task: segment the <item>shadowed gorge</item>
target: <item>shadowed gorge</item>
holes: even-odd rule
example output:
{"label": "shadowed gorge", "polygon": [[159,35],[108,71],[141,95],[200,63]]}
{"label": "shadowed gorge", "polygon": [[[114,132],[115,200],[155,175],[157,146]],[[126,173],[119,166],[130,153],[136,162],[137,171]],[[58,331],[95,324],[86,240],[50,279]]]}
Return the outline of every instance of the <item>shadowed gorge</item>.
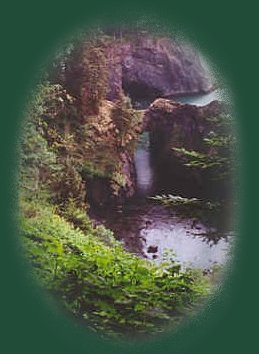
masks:
{"label": "shadowed gorge", "polygon": [[219,98],[219,90],[214,90],[216,83],[202,57],[195,48],[172,35],[155,34],[144,30],[134,31],[130,28],[110,28],[82,34],[67,44],[57,55],[37,86],[26,112],[20,147],[19,200],[19,218],[22,242],[34,276],[63,307],[65,311],[70,311],[83,325],[111,338],[142,338],[173,329],[190,317],[221,280],[221,271],[229,258],[234,235],[231,225],[233,153],[235,138],[232,131],[232,117],[229,106]]}

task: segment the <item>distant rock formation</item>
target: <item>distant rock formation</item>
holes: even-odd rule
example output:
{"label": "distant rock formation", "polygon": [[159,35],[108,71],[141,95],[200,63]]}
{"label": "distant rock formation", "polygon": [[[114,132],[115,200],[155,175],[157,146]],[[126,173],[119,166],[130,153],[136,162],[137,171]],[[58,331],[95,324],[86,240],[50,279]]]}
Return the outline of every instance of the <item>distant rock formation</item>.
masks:
{"label": "distant rock formation", "polygon": [[[160,97],[169,98],[173,96],[190,95],[206,93],[211,91],[215,86],[211,74],[197,50],[190,45],[173,38],[163,37],[158,37],[146,34],[137,34],[133,36],[120,38],[115,39],[111,37],[102,44],[102,51],[106,60],[108,75],[108,88],[107,99],[114,102],[122,88],[126,94],[131,97],[133,103],[146,100],[148,104]],[[62,81],[65,86],[76,97],[80,95],[80,83],[83,76],[81,61],[82,59],[81,55],[76,54],[65,70]]]}
{"label": "distant rock formation", "polygon": [[116,97],[116,93],[122,87],[127,94],[135,101],[148,99],[152,101],[156,98],[204,93],[211,91],[214,87],[210,73],[202,61],[196,50],[189,45],[174,39],[147,36],[140,36],[135,39],[124,39],[120,42],[116,41],[112,42],[106,49],[106,54],[109,71],[109,90],[108,99],[112,100]]}

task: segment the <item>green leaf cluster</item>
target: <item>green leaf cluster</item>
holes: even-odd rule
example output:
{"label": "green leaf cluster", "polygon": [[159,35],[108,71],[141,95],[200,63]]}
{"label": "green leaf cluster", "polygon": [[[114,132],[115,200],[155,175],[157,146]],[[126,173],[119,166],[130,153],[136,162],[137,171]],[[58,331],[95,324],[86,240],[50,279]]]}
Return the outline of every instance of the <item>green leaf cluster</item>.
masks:
{"label": "green leaf cluster", "polygon": [[[110,231],[101,226],[94,229],[90,224],[83,228],[84,232],[55,213],[53,207],[27,203],[22,209],[21,222],[21,232],[26,252],[33,266],[35,276],[54,294],[61,300],[65,307],[71,311],[78,318],[94,329],[103,331],[107,334],[115,336],[151,334],[159,332],[169,325],[173,326],[183,318],[186,308],[207,292],[207,286],[191,271],[181,271],[180,266],[172,261],[163,263],[160,267],[126,252],[120,243],[114,239]],[[108,238],[110,243],[106,244]]]}
{"label": "green leaf cluster", "polygon": [[187,167],[209,171],[215,180],[225,180],[230,177],[233,172],[234,164],[234,152],[236,141],[233,131],[233,117],[229,114],[223,114],[215,117],[207,117],[206,120],[211,128],[203,139],[204,147],[203,151],[189,150],[184,147],[173,147],[174,151],[185,160],[185,164]]}
{"label": "green leaf cluster", "polygon": [[[171,259],[164,262],[159,266],[125,251],[122,245],[114,238],[113,233],[102,225],[94,227],[87,213],[86,193],[88,180],[98,177],[108,179],[114,195],[119,195],[120,191],[126,187],[127,179],[123,171],[123,164],[132,153],[139,138],[143,112],[137,113],[132,107],[128,98],[121,91],[115,105],[105,101],[107,90],[107,66],[104,50],[105,44],[100,36],[90,38],[78,51],[71,46],[62,58],[57,76],[50,75],[53,81],[45,81],[40,83],[27,112],[27,119],[24,125],[21,145],[20,192],[20,228],[25,251],[30,261],[36,279],[62,302],[77,318],[86,323],[95,330],[101,330],[111,336],[152,334],[162,331],[167,326],[174,325],[183,318],[185,313],[194,302],[207,292],[207,285],[197,275],[188,270],[184,271]],[[72,90],[69,74],[74,58],[75,66],[82,74],[78,83],[78,92]],[[58,76],[62,83],[56,83]]]}

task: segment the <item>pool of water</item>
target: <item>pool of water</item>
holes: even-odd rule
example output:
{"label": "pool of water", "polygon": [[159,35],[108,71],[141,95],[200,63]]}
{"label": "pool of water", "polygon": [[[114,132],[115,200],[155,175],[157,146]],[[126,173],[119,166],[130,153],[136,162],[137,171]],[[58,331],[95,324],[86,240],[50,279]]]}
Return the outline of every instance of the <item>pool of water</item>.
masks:
{"label": "pool of water", "polygon": [[[223,265],[227,262],[230,252],[232,240],[232,236],[224,234],[194,218],[189,218],[181,216],[175,209],[156,203],[148,198],[154,191],[154,173],[152,168],[149,144],[149,136],[146,131],[141,137],[135,153],[134,161],[135,165],[137,181],[137,196],[116,210],[109,210],[105,212],[99,220],[114,232],[116,238],[122,242],[127,250],[159,264],[164,258],[166,253],[171,252],[175,260],[184,268],[189,267],[207,270],[211,269],[216,265]],[[206,95],[177,98],[180,102],[200,105],[204,105],[216,99],[220,99],[222,92],[215,91]]]}
{"label": "pool of water", "polygon": [[232,239],[230,235],[221,234],[215,229],[204,225],[195,218],[186,218],[182,217],[173,209],[156,203],[143,198],[138,198],[129,202],[121,209],[107,212],[100,221],[113,230],[115,235],[124,245],[127,250],[157,263],[161,263],[169,250],[172,254],[174,259],[184,268],[188,267],[197,268],[205,270],[211,269],[216,265],[224,265],[227,261],[230,251]]}

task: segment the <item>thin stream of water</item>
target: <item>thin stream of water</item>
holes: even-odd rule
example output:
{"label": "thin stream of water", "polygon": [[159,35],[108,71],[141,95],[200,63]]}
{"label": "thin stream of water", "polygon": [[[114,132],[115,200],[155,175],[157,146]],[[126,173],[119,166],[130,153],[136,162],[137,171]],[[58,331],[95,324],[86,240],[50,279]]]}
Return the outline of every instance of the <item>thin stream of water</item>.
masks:
{"label": "thin stream of water", "polygon": [[[150,159],[149,140],[148,133],[144,133],[135,153],[135,164],[137,179],[137,192],[138,196],[124,205],[123,209],[118,211],[111,211],[106,215],[102,221],[104,224],[114,231],[116,237],[122,241],[126,249],[148,259],[152,260],[157,263],[162,262],[165,252],[169,251],[173,252],[175,260],[181,264],[183,268],[188,267],[206,269],[210,269],[217,265],[224,265],[228,258],[230,252],[231,240],[231,236],[221,235],[216,230],[204,225],[194,218],[183,218],[179,215],[171,208],[161,205],[155,203],[147,197],[152,195],[154,179],[152,167]],[[191,97],[191,102],[186,98],[182,98],[181,102],[187,101],[193,105],[196,98],[196,105],[203,105],[214,99],[217,94],[215,92],[208,95],[197,97]]]}

